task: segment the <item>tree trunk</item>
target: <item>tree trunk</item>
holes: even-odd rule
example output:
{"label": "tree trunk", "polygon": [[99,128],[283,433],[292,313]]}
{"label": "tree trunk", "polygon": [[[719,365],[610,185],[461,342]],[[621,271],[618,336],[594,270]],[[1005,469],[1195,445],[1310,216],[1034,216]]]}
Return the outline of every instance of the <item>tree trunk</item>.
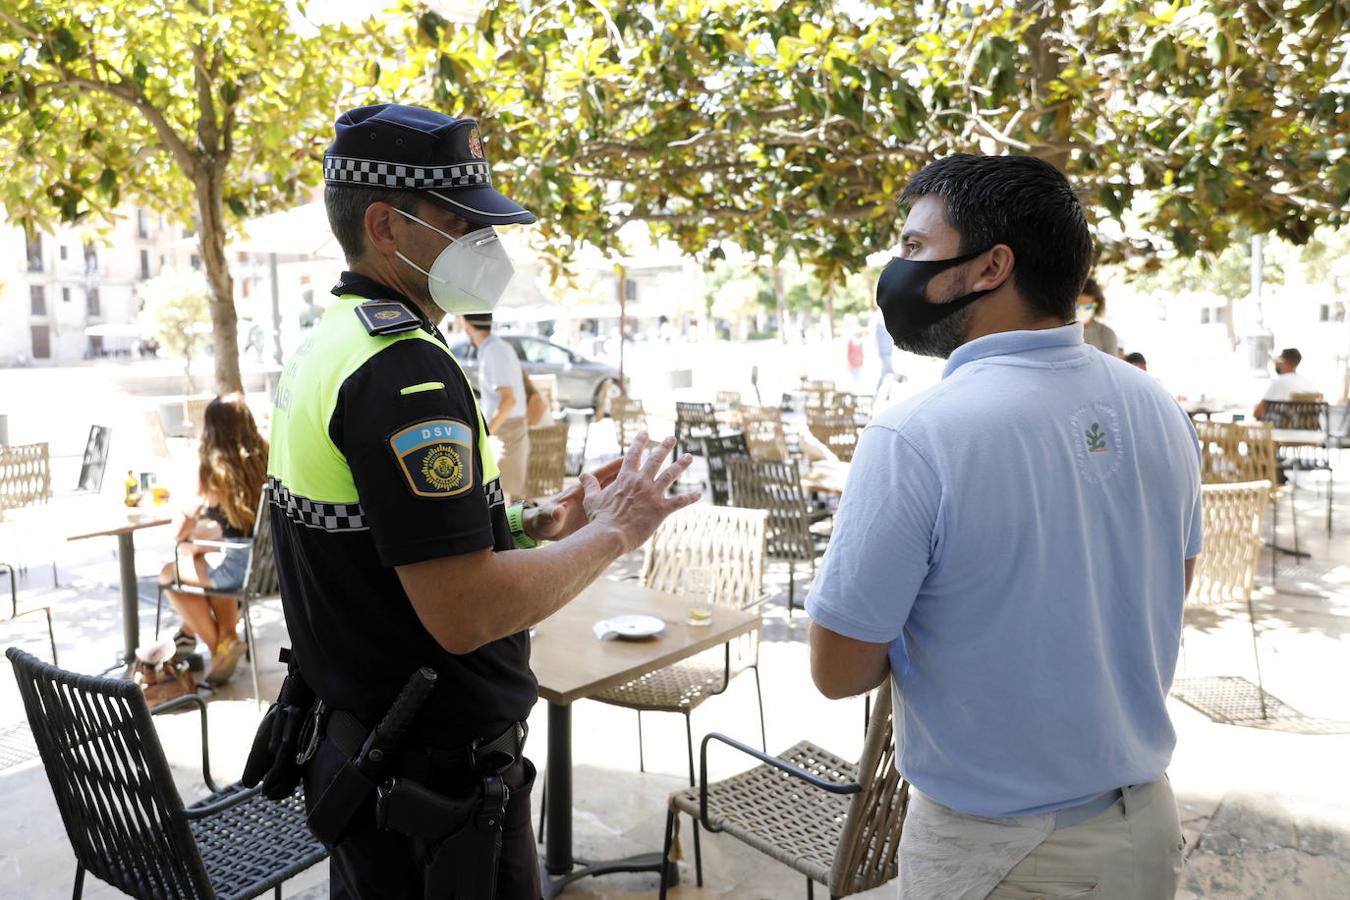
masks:
{"label": "tree trunk", "polygon": [[835,288],[833,282],[826,285],[823,299],[828,339],[832,341],[836,337],[834,295]]}
{"label": "tree trunk", "polygon": [[779,337],[781,343],[787,344],[787,325],[788,327],[786,300],[781,270],[776,264],[771,271],[773,291],[775,296]]}
{"label": "tree trunk", "polygon": [[[1020,7],[1023,14],[1034,19],[1022,37],[1031,63],[1030,90],[1036,107],[1028,121],[1037,121],[1046,110],[1045,99],[1049,92],[1051,83],[1062,74],[1062,62],[1045,39],[1046,30],[1067,6],[1062,0],[1021,0]],[[1069,158],[1070,129],[1071,117],[1065,105],[1072,101],[1065,99],[1057,102],[1058,109],[1054,120],[1047,132],[1028,137],[1031,154],[1050,163],[1061,172],[1066,171]]]}
{"label": "tree trunk", "polygon": [[210,307],[212,324],[216,389],[218,393],[243,392],[239,362],[236,313],[233,294],[233,285],[226,254],[226,231],[222,190],[223,172],[207,171],[196,180],[199,220],[199,245],[211,297]]}

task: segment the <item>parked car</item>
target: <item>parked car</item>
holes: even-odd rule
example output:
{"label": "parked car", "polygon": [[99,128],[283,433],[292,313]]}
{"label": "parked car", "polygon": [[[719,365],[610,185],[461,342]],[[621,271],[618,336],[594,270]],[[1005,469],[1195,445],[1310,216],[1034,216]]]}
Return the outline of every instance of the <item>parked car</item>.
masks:
{"label": "parked car", "polygon": [[[502,338],[512,347],[521,361],[523,370],[530,376],[543,375],[556,375],[558,388],[558,401],[561,406],[580,409],[598,406],[602,390],[608,389],[611,398],[620,394],[618,368],[586,358],[564,347],[541,338],[524,335],[502,334]],[[467,337],[452,334],[450,349],[462,365],[476,390],[478,366],[475,349]]]}

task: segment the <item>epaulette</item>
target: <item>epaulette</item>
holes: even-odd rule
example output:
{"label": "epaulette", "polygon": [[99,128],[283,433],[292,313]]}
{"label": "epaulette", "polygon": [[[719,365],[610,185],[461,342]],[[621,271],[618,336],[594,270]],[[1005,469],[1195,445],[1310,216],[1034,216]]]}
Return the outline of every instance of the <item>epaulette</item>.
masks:
{"label": "epaulette", "polygon": [[388,300],[370,300],[355,306],[355,312],[369,334],[382,336],[407,332],[421,327],[421,320],[400,302]]}

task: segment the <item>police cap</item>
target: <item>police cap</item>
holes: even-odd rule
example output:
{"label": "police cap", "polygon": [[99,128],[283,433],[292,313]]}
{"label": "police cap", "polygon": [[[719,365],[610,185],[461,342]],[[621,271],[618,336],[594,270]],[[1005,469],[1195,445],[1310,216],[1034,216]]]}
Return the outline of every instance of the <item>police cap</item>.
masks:
{"label": "police cap", "polygon": [[324,157],[323,167],[325,184],[419,191],[426,199],[467,220],[482,225],[527,224],[536,221],[533,214],[492,187],[490,166],[485,155],[480,131],[474,118],[454,118],[433,110],[397,104],[377,104],[354,109],[340,115],[335,126],[335,136]]}

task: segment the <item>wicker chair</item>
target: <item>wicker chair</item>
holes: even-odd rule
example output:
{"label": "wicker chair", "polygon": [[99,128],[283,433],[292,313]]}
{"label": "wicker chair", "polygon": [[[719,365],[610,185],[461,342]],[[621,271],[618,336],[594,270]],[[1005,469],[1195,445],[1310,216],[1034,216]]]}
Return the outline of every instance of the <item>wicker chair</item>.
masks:
{"label": "wicker chair", "polygon": [[[550,416],[559,413],[558,399],[558,387],[557,376],[552,374],[537,374],[528,376],[536,391],[543,397]],[[531,437],[532,442],[534,436],[532,432]]]}
{"label": "wicker chair", "polygon": [[852,460],[861,431],[854,412],[850,409],[838,410],[825,410],[808,408],[806,412],[807,426],[810,433],[823,443],[844,463]]}
{"label": "wicker chair", "polygon": [[[888,677],[878,691],[860,760],[854,764],[804,740],[778,756],[770,756],[715,732],[706,736],[701,744],[699,786],[670,794],[664,844],[665,865],[670,866],[678,813],[694,817],[710,832],[724,832],[806,876],[808,899],[814,896],[814,883],[824,884],[835,899],[879,887],[897,877],[899,845],[909,800],[909,785],[897,772],[891,714],[891,685]],[[708,784],[707,749],[715,740],[761,760],[761,765],[717,783]],[[695,861],[698,884],[702,884],[701,851],[695,841]],[[660,897],[665,898],[669,878],[661,878]]]}
{"label": "wicker chair", "polygon": [[676,442],[675,455],[679,456],[683,452],[702,454],[702,441],[706,438],[717,438],[720,433],[720,427],[713,404],[696,402],[676,402],[675,438]]}
{"label": "wicker chair", "polygon": [[0,519],[2,519],[6,510],[42,504],[50,500],[52,493],[48,444],[44,442],[24,445],[0,446]]}
{"label": "wicker chair", "polygon": [[1248,611],[1257,681],[1263,719],[1266,714],[1252,595],[1262,546],[1262,524],[1265,505],[1269,502],[1271,485],[1267,480],[1243,483],[1202,485],[1204,548],[1196,563],[1188,604],[1209,606],[1239,601],[1245,603]]}
{"label": "wicker chair", "polygon": [[741,393],[737,391],[718,390],[715,396],[715,403],[717,407],[733,409],[741,405]]}
{"label": "wicker chair", "polygon": [[52,620],[51,610],[49,606],[32,608],[21,611],[19,609],[17,591],[17,573],[14,566],[8,563],[0,562],[0,571],[8,575],[11,597],[11,613],[9,617],[10,621],[31,613],[42,612],[45,616],[53,662],[59,664]]}
{"label": "wicker chair", "polygon": [[[700,505],[683,510],[666,519],[646,546],[642,574],[643,586],[670,593],[681,593],[683,574],[692,568],[709,572],[713,605],[745,610],[762,602],[766,512],[762,511]],[[764,741],[763,705],[758,672],[759,628],[742,638],[694,657],[644,675],[632,681],[593,695],[589,699],[638,710],[640,771],[644,771],[640,715],[642,711],[679,712],[686,717],[690,783],[694,784],[693,742],[690,717],[693,709],[709,698],[725,691],[732,678],[748,669],[754,670],[759,707],[762,745]]]}
{"label": "wicker chair", "polygon": [[[86,871],[134,898],[250,898],[272,889],[279,899],[283,882],[323,860],[328,855],[306,826],[304,800],[299,792],[279,804],[261,797],[261,787],[246,790],[237,784],[219,789],[210,774],[206,705],[199,695],[183,696],[148,711],[140,688],[130,681],[74,674],[11,647],[6,654],[12,663],[31,729],[77,862],[73,896],[81,898]],[[203,779],[211,795],[185,808],[150,717],[190,705],[201,712]]]}
{"label": "wicker chair", "polygon": [[774,407],[760,407],[742,406],[741,411],[744,438],[752,458],[759,460],[786,462],[790,458],[781,411]]}
{"label": "wicker chair", "polygon": [[1329,536],[1332,531],[1332,513],[1334,489],[1334,474],[1331,453],[1332,446],[1330,405],[1319,398],[1315,400],[1266,401],[1263,420],[1273,428],[1310,431],[1317,431],[1326,437],[1321,445],[1291,445],[1278,447],[1278,453],[1281,469],[1293,473],[1291,479],[1291,494],[1297,491],[1297,471],[1325,471],[1328,476],[1326,514],[1326,529]]}
{"label": "wicker chair", "polygon": [[744,434],[731,434],[718,437],[703,438],[703,454],[707,462],[709,487],[713,506],[724,507],[730,505],[731,499],[730,480],[727,468],[727,459],[733,457],[748,457],[749,454]]}
{"label": "wicker chair", "polygon": [[812,532],[811,520],[798,466],[795,461],[777,462],[731,457],[727,462],[731,482],[733,503],[738,507],[767,510],[767,549],[769,555],[787,561],[789,566],[788,618],[791,622],[795,601],[795,566],[801,562],[808,563],[814,578],[816,561],[823,549],[824,538]]}
{"label": "wicker chair", "polygon": [[611,416],[614,422],[616,439],[621,451],[627,449],[639,433],[648,430],[646,413],[640,400],[623,397],[616,397],[611,402]]}
{"label": "wicker chair", "polygon": [[[1263,481],[1270,485],[1268,497],[1272,512],[1271,533],[1271,579],[1274,586],[1277,576],[1276,556],[1280,551],[1277,547],[1279,499],[1284,490],[1280,484],[1279,463],[1270,423],[1222,423],[1196,422],[1202,450],[1202,482],[1206,484],[1231,484]],[[1291,490],[1291,514],[1294,543],[1293,556],[1303,555],[1299,547],[1298,523]]]}
{"label": "wicker chair", "polygon": [[527,465],[524,498],[551,497],[563,490],[567,464],[567,447],[569,427],[565,420],[554,424],[530,429],[530,449]]}
{"label": "wicker chair", "polygon": [[[176,581],[169,585],[160,585],[158,589],[155,630],[156,639],[160,633],[164,590],[169,589],[182,593],[199,596],[216,596],[233,598],[239,603],[245,625],[245,640],[251,668],[254,698],[261,701],[256,646],[251,622],[250,607],[252,603],[263,598],[280,595],[269,511],[269,488],[265,485],[261,493],[252,535],[248,543],[249,559],[243,583],[239,589],[232,591],[183,584],[177,580],[177,566],[174,567]],[[192,544],[219,548],[238,547],[239,543],[232,544],[194,539]]]}

